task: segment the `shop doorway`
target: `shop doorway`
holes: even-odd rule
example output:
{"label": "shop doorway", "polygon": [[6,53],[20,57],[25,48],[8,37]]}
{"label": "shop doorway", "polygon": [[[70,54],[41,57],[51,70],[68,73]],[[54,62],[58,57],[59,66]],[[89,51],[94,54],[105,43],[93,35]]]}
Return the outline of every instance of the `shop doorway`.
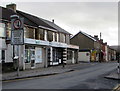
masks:
{"label": "shop doorway", "polygon": [[30,63],[31,68],[35,68],[35,49],[33,48],[27,48],[29,49],[25,49],[25,63]]}

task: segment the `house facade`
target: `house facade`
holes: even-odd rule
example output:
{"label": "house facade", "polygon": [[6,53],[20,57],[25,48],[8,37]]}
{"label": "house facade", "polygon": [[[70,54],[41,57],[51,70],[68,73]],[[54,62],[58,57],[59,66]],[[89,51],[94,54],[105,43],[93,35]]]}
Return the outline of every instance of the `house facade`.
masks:
{"label": "house facade", "polygon": [[[70,43],[76,45],[78,45],[80,50],[79,49],[79,54],[80,57],[79,58],[80,61],[90,61],[92,62],[97,61],[101,62],[108,61],[108,48],[107,43],[103,43],[103,41],[101,38],[100,41],[97,35],[94,36],[94,37],[88,34],[81,31],[80,32],[76,34],[76,35],[71,38]],[[85,56],[80,56],[81,55],[83,55]],[[89,60],[88,59],[89,57]]]}
{"label": "house facade", "polygon": [[100,45],[98,41],[94,38],[86,33],[85,33],[81,31],[78,33],[70,39],[70,43],[76,45],[78,45],[80,50],[89,50],[90,54],[90,61],[98,61],[99,59],[99,53]]}
{"label": "house facade", "polygon": [[[16,5],[14,4],[10,4],[5,8],[1,7],[2,9],[2,16],[1,20],[2,24],[5,24],[5,28],[4,32],[6,33],[5,42],[6,46],[5,53],[5,59],[4,61],[7,65],[7,63],[11,63],[16,64],[16,61],[14,60],[13,60],[15,56],[19,55],[19,65],[20,69],[28,69],[32,68],[45,67],[62,64],[65,63],[67,64],[72,63],[77,63],[77,55],[79,47],[75,45],[71,45],[70,42],[70,36],[71,34],[60,27],[53,22],[34,16],[24,12],[16,10]],[[24,18],[24,45],[19,45],[19,52],[17,55],[17,49],[16,45],[11,45],[11,27],[10,16],[13,15],[17,15],[20,17]],[[14,65],[16,69],[18,67],[15,65]],[[71,55],[71,57],[68,56]],[[2,53],[1,55],[3,55]]]}

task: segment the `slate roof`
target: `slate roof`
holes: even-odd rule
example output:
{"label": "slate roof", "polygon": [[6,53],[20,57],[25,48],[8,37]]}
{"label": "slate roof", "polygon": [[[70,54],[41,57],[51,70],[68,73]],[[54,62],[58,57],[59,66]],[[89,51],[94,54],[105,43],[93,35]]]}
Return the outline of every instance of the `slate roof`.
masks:
{"label": "slate roof", "polygon": [[119,52],[120,52],[120,45],[115,45],[113,46],[109,46],[110,48],[115,50]]}
{"label": "slate roof", "polygon": [[[22,15],[17,13],[10,9],[5,8],[0,6],[0,10],[1,14],[0,13],[1,16],[0,17],[1,19],[10,21],[10,16],[13,15],[17,14],[18,15],[21,17],[24,17]],[[24,18],[24,23],[27,25],[33,26],[37,27],[37,25],[28,19],[26,18]]]}
{"label": "slate roof", "polygon": [[3,7],[0,6],[0,14],[1,12],[0,17],[2,19],[11,21],[10,20],[10,15],[12,15],[16,14],[13,10],[9,9],[7,9]]}
{"label": "slate roof", "polygon": [[70,33],[60,27],[54,23],[52,22],[41,18],[42,22],[43,21],[54,28],[59,32],[66,33],[66,34],[70,34]]}
{"label": "slate roof", "polygon": [[54,28],[45,23],[46,22],[41,21],[41,19],[35,16],[28,14],[24,12],[20,11],[17,10],[16,12],[20,15],[22,15],[22,17],[26,18],[30,21],[32,21],[35,25],[36,23],[37,28],[38,27],[40,26],[38,25],[48,28],[56,30]]}
{"label": "slate roof", "polygon": [[60,33],[70,34],[70,33],[66,31],[54,23],[50,21],[40,18],[30,14],[17,10],[16,11],[15,13],[13,10],[5,8],[0,6],[0,10],[2,11],[2,16],[0,16],[1,19],[2,17],[2,19],[10,21],[10,16],[16,14],[20,16],[20,17],[24,17],[24,22],[27,26],[28,25],[36,27],[39,27],[51,30],[51,31],[62,32]]}
{"label": "slate roof", "polygon": [[71,39],[78,35],[80,33],[84,35],[94,41],[97,41],[94,37],[84,32],[81,31],[79,32],[71,38]]}

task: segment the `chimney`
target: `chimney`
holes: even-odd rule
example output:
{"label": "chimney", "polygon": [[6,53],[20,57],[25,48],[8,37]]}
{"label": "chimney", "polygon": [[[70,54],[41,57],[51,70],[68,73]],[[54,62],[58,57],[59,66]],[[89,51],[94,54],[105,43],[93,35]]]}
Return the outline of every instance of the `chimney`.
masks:
{"label": "chimney", "polygon": [[94,35],[94,38],[98,40],[99,40],[98,35]]}
{"label": "chimney", "polygon": [[9,4],[5,6],[7,7],[6,8],[13,10],[15,13],[16,11],[16,4]]}
{"label": "chimney", "polygon": [[54,23],[54,19],[52,19],[53,24]]}
{"label": "chimney", "polygon": [[106,45],[107,45],[107,42],[103,43]]}
{"label": "chimney", "polygon": [[100,39],[100,43],[103,43],[103,39]]}

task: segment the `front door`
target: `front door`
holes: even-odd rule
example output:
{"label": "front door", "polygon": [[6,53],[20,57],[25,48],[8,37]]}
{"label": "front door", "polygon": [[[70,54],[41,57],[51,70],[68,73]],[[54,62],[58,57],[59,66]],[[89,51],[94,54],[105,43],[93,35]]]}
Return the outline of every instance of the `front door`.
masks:
{"label": "front door", "polygon": [[35,49],[30,49],[31,54],[30,52],[31,56],[31,68],[34,68],[35,66]]}
{"label": "front door", "polygon": [[35,49],[25,49],[25,63],[30,63],[31,67],[31,68],[35,67]]}

